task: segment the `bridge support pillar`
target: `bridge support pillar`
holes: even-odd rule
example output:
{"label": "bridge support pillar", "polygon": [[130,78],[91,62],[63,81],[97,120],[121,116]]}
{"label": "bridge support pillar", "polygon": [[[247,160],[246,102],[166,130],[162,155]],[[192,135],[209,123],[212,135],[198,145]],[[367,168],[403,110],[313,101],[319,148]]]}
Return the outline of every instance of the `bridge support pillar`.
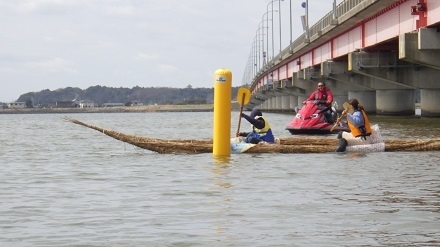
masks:
{"label": "bridge support pillar", "polygon": [[281,109],[284,110],[289,110],[290,108],[290,95],[282,95],[281,98],[282,98],[281,101]]}
{"label": "bridge support pillar", "polygon": [[[349,91],[348,94],[348,98],[346,101],[353,98],[356,98],[359,102],[365,109],[368,114],[375,114],[376,112],[376,92],[374,91]],[[342,104],[340,104],[339,107],[342,107]]]}
{"label": "bridge support pillar", "polygon": [[338,106],[336,110],[341,111],[343,110],[343,103],[348,101],[347,96],[348,95],[333,95],[333,102],[337,102]]}
{"label": "bridge support pillar", "polygon": [[295,109],[296,106],[298,106],[298,96],[290,95],[290,109]]}
{"label": "bridge support pillar", "polygon": [[260,108],[261,110],[265,110],[269,108],[269,105],[270,99],[266,99],[262,104],[261,102]]}
{"label": "bridge support pillar", "polygon": [[278,95],[274,97],[275,99],[275,109],[278,110],[282,108],[282,96],[280,95]]}
{"label": "bridge support pillar", "polygon": [[262,107],[263,103],[261,103],[259,104],[254,106],[252,109],[264,109]]}
{"label": "bridge support pillar", "polygon": [[440,117],[440,97],[438,97],[440,94],[440,89],[422,89],[420,90],[421,102],[421,116],[424,117]]}
{"label": "bridge support pillar", "polygon": [[267,101],[267,103],[265,107],[265,109],[272,109],[272,100],[273,102],[272,98],[269,98]]}
{"label": "bridge support pillar", "polygon": [[275,96],[271,98],[270,103],[270,109],[273,110],[277,108],[277,97]]}
{"label": "bridge support pillar", "polygon": [[274,104],[275,106],[274,101],[275,103],[275,97],[270,97],[272,98],[268,99],[268,102],[267,109],[271,109],[270,110],[274,109]]}
{"label": "bridge support pillar", "polygon": [[376,90],[376,105],[377,111],[375,112],[379,115],[415,115],[414,90],[398,89],[399,90],[392,89],[394,90]]}
{"label": "bridge support pillar", "polygon": [[306,100],[308,98],[308,94],[307,96],[298,96],[298,105],[297,105],[300,109],[302,106],[302,102]]}

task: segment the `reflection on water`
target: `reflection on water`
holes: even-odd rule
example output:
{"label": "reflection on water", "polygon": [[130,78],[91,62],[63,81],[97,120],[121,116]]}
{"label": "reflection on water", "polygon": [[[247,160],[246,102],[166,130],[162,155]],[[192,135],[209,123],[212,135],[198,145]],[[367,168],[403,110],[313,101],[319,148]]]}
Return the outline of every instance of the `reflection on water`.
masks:
{"label": "reflection on water", "polygon": [[[0,154],[0,246],[440,246],[440,166],[440,152],[357,153],[337,154],[235,154],[228,157],[215,157],[210,154],[188,155],[169,154],[161,155],[120,142],[94,130],[63,121],[59,115],[0,115],[4,128],[0,128],[0,140],[3,145]],[[212,113],[146,113],[142,114],[80,114],[69,116],[89,123],[126,133],[159,138],[204,139],[212,138]],[[382,133],[386,139],[438,137],[440,126],[438,119],[379,117],[372,116],[371,121],[380,125]],[[292,136],[284,129],[292,115],[268,113],[274,133],[280,137]],[[236,118],[232,117],[233,122],[231,133],[235,133]]]}

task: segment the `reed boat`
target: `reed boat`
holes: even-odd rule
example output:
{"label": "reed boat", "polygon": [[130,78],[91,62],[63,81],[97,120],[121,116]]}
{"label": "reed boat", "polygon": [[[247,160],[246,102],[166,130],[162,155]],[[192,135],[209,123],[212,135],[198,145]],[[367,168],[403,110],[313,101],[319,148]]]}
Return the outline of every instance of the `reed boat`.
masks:
{"label": "reed boat", "polygon": [[[131,144],[138,147],[162,154],[179,153],[189,154],[212,153],[213,149],[213,144],[212,139],[201,140],[181,139],[166,140],[127,134],[97,126],[86,123],[72,118],[64,117],[67,121],[96,130],[108,136],[120,141]],[[240,153],[309,153],[325,153],[334,152],[338,144],[338,140],[336,139],[310,137],[304,138],[298,138],[291,137],[287,138],[279,138],[276,144],[250,144],[244,148],[238,148]],[[392,152],[407,152],[440,151],[440,138],[434,138],[432,139],[417,139],[413,140],[407,139],[384,140],[376,145],[373,150],[366,147],[357,150],[352,148],[356,146],[347,147],[347,152],[373,152],[377,151]],[[238,143],[231,142],[232,146]]]}

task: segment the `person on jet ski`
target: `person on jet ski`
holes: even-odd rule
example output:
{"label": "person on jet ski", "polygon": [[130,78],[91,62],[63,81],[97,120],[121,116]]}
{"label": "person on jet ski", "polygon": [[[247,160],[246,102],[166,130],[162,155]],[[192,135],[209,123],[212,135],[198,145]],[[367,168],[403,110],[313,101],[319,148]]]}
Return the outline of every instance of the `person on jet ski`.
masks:
{"label": "person on jet ski", "polygon": [[324,113],[326,121],[329,123],[333,123],[334,121],[332,111],[331,109],[333,100],[333,95],[331,91],[328,87],[326,87],[325,83],[320,81],[319,83],[318,81],[318,89],[311,93],[311,94],[303,103],[304,105],[308,101],[313,101],[313,100],[317,101],[317,103],[322,105],[325,107],[322,109],[326,109]]}
{"label": "person on jet ski", "polygon": [[246,137],[245,142],[250,143],[257,144],[262,141],[270,143],[275,143],[275,138],[270,127],[269,123],[265,117],[263,117],[262,112],[258,109],[253,109],[249,116],[244,113],[241,114],[241,117],[245,118],[248,122],[252,124],[252,132],[239,132],[238,136]]}

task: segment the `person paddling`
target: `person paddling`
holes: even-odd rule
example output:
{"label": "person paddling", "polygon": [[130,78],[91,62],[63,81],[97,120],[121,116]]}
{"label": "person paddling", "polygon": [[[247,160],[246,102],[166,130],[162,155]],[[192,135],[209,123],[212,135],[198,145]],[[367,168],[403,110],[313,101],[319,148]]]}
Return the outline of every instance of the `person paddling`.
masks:
{"label": "person paddling", "polygon": [[351,132],[342,131],[338,135],[339,142],[337,147],[336,152],[344,152],[347,146],[360,145],[372,144],[373,142],[370,136],[372,132],[369,120],[362,105],[360,105],[357,99],[351,99],[348,101],[349,107],[341,113],[341,117],[347,115],[347,123],[349,128]]}
{"label": "person paddling", "polygon": [[244,137],[246,137],[245,142],[250,143],[257,144],[263,141],[270,143],[275,143],[275,138],[270,127],[269,123],[262,113],[259,109],[255,109],[248,115],[242,112],[241,117],[245,118],[248,122],[252,124],[252,132],[241,132],[237,135]]}

